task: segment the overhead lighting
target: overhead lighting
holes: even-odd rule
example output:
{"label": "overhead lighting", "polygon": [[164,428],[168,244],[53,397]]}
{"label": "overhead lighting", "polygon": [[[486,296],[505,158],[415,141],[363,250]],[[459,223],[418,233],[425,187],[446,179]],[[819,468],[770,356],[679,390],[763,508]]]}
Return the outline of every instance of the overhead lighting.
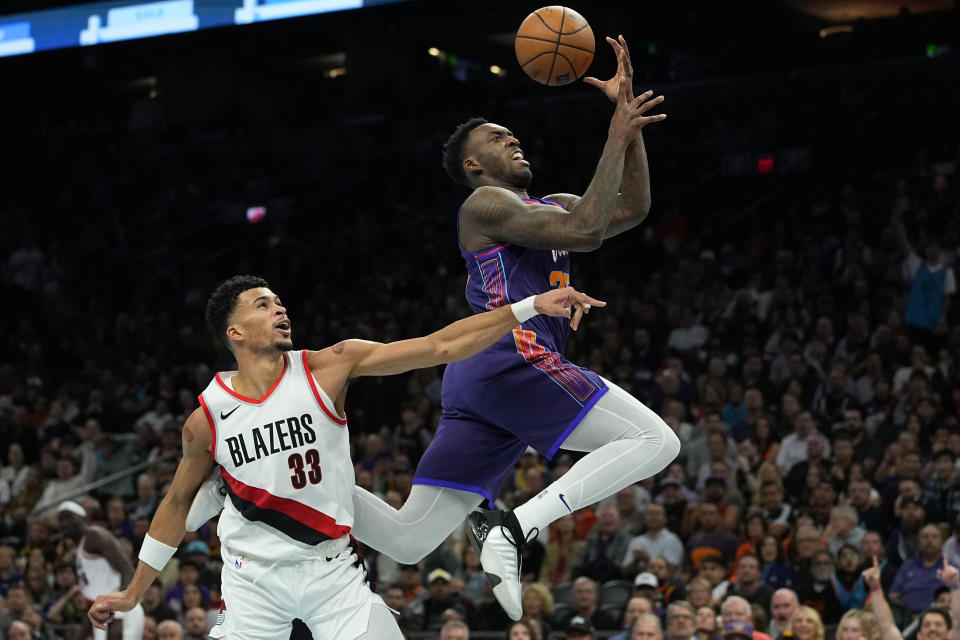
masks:
{"label": "overhead lighting", "polygon": [[502,78],[506,74],[505,70],[497,65],[490,65],[489,70],[492,74]]}
{"label": "overhead lighting", "polygon": [[332,79],[342,76],[346,74],[346,68],[340,67],[329,69],[323,72],[323,77]]}
{"label": "overhead lighting", "polygon": [[440,56],[441,52],[438,48],[434,47],[430,47],[428,50],[428,54],[433,57],[437,57]]}

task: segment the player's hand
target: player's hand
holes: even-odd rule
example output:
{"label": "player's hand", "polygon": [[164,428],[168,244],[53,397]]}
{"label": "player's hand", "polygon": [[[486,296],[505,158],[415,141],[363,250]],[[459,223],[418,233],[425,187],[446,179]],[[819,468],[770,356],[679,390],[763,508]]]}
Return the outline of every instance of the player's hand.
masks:
{"label": "player's hand", "polygon": [[862,576],[870,591],[877,589],[880,585],[880,572],[877,557],[873,556],[873,566],[863,571]]}
{"label": "player's hand", "polygon": [[125,612],[134,608],[138,601],[132,595],[125,591],[118,592],[99,596],[90,608],[87,615],[96,629],[106,630],[106,625],[113,621],[115,612]]}
{"label": "player's hand", "polygon": [[606,40],[612,47],[617,58],[617,70],[615,75],[607,81],[601,81],[595,77],[586,77],[583,81],[597,88],[611,101],[616,102],[622,81],[626,83],[628,101],[634,99],[632,86],[633,72],[629,52],[625,39],[620,35],[617,41],[608,36]]}
{"label": "player's hand", "polygon": [[943,555],[943,568],[937,571],[937,576],[944,584],[952,589],[954,589],[960,586],[960,571],[955,567],[949,564],[946,554]]}
{"label": "player's hand", "polygon": [[[606,307],[606,302],[595,299],[568,286],[563,288],[556,289],[537,295],[534,301],[534,308],[539,313],[556,317],[573,317],[572,308],[577,304],[586,307]],[[574,317],[571,323],[571,327],[576,330],[574,323],[579,323],[579,317]]]}

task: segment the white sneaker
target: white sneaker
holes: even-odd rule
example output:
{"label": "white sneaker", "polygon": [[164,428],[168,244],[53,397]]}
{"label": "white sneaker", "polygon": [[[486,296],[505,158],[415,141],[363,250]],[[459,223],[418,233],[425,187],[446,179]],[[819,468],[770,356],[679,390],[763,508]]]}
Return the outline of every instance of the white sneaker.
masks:
{"label": "white sneaker", "polygon": [[497,511],[474,511],[468,517],[466,530],[469,538],[479,556],[486,576],[492,587],[493,594],[511,620],[520,620],[523,614],[521,599],[522,586],[520,580],[521,554],[526,541],[514,512]]}
{"label": "white sneaker", "polygon": [[219,464],[213,470],[207,480],[202,483],[192,503],[186,518],[185,525],[187,531],[195,532],[208,521],[219,514],[223,508],[226,492],[223,488],[224,482],[221,477]]}

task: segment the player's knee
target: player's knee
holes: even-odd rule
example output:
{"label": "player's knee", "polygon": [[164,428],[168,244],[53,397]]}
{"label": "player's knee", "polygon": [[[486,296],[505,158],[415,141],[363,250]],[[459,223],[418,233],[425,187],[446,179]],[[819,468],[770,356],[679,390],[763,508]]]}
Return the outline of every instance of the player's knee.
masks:
{"label": "player's knee", "polygon": [[664,457],[672,461],[679,455],[681,448],[681,443],[675,432],[664,422],[662,430],[664,440],[663,451]]}
{"label": "player's knee", "polygon": [[390,554],[393,559],[399,563],[404,564],[414,564],[418,563],[437,547],[437,545],[431,545],[427,537],[421,535],[406,537],[394,552]]}

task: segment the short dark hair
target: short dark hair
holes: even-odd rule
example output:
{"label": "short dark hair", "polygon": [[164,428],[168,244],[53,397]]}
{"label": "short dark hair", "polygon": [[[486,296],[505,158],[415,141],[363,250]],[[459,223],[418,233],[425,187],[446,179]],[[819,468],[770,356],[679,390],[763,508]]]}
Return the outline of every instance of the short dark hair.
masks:
{"label": "short dark hair", "polygon": [[445,143],[443,149],[442,163],[447,173],[454,182],[469,186],[468,177],[463,167],[463,152],[466,140],[470,132],[477,127],[488,122],[484,117],[473,117],[456,127]]}
{"label": "short dark hair", "polygon": [[207,303],[205,317],[208,327],[215,338],[219,339],[232,352],[231,344],[225,333],[230,318],[236,307],[238,296],[243,292],[253,288],[264,287],[269,288],[267,281],[259,277],[247,275],[236,275],[221,283],[211,295]]}
{"label": "short dark hair", "polygon": [[952,629],[952,623],[948,610],[942,607],[929,607],[920,614],[919,619],[919,625],[922,626],[924,619],[927,615],[932,614],[940,615],[944,620],[948,630]]}

